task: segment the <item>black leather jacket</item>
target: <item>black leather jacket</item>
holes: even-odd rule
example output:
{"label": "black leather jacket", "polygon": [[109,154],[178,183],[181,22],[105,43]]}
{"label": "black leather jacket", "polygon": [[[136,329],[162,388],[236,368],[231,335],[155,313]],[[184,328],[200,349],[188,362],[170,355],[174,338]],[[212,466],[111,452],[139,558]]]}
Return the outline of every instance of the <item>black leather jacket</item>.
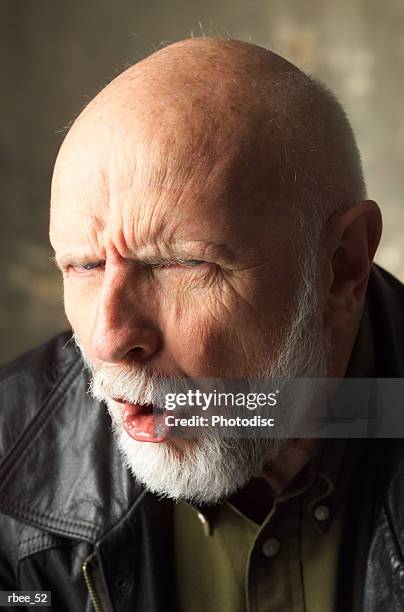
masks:
{"label": "black leather jacket", "polygon": [[[170,519],[171,505],[142,490],[124,467],[111,433],[109,416],[104,406],[91,399],[87,392],[88,382],[79,356],[69,340],[71,334],[67,332],[20,358],[2,370],[0,381],[1,420],[0,441],[0,590],[52,591],[52,610],[59,612],[89,612],[93,610],[107,612],[165,612],[172,609],[172,557]],[[369,469],[378,471],[377,505],[368,511],[373,512],[373,526],[369,545],[364,591],[364,611],[369,612],[403,612],[404,605],[404,440],[371,440],[368,444],[367,460]],[[370,277],[367,297],[376,346],[376,377],[404,377],[404,285],[375,266]]]}

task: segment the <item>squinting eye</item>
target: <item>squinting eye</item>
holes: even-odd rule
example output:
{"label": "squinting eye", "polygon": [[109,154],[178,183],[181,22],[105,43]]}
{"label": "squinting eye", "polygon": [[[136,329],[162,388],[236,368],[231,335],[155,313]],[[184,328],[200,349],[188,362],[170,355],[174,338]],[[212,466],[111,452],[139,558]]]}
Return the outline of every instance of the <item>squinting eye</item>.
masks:
{"label": "squinting eye", "polygon": [[100,261],[95,263],[92,263],[80,265],[73,265],[71,266],[74,270],[79,272],[82,271],[90,271],[99,267],[101,267]]}
{"label": "squinting eye", "polygon": [[204,261],[198,260],[189,260],[185,262],[184,261],[184,265],[189,266],[194,266],[205,263]]}
{"label": "squinting eye", "polygon": [[153,263],[148,264],[151,269],[161,269],[174,267],[178,266],[187,267],[194,267],[201,264],[206,263],[201,260],[185,260],[183,261],[174,261],[170,262],[170,261],[165,262]]}

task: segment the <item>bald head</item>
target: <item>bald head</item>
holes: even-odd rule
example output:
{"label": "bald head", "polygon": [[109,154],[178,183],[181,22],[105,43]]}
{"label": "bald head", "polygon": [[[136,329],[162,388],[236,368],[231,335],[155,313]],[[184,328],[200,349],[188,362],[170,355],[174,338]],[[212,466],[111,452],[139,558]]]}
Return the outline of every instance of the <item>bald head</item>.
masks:
{"label": "bald head", "polygon": [[280,56],[260,47],[238,41],[201,38],[177,42],[155,53],[128,69],[108,85],[85,109],[74,124],[62,148],[57,165],[54,186],[58,187],[59,168],[72,153],[77,165],[82,167],[83,157],[96,156],[105,164],[125,146],[132,161],[131,173],[137,190],[160,189],[162,180],[173,188],[177,185],[186,191],[188,186],[195,192],[206,187],[206,180],[234,188],[244,206],[250,206],[252,210],[282,207],[287,211],[299,212],[302,219],[323,220],[337,210],[347,208],[364,199],[365,191],[359,155],[351,128],[343,110],[333,95]]}

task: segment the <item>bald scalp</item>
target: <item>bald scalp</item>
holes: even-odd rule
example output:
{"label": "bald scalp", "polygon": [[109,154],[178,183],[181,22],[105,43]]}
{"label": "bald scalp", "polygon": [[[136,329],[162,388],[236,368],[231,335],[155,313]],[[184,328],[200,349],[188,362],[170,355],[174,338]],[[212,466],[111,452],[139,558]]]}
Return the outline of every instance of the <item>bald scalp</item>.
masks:
{"label": "bald scalp", "polygon": [[[128,69],[111,82],[85,109],[72,127],[70,138],[80,135],[86,124],[94,131],[103,123],[114,125],[120,123],[124,129],[138,129],[138,138],[147,142],[149,149],[159,149],[161,156],[171,160],[163,174],[181,174],[182,181],[200,166],[206,175],[215,171],[220,160],[228,159],[226,182],[234,181],[248,203],[248,194],[254,192],[265,209],[279,204],[299,217],[301,223],[320,226],[333,213],[350,207],[366,198],[366,192],[359,154],[352,129],[343,108],[333,94],[321,84],[275,53],[245,42],[208,38],[196,38],[175,43],[156,52]],[[190,166],[184,173],[184,162]]]}

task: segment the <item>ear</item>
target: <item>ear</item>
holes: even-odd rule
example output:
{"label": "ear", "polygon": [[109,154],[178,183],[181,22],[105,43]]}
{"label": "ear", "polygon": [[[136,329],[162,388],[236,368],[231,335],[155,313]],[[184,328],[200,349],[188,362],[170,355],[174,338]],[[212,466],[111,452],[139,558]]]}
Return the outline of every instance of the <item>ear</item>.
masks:
{"label": "ear", "polygon": [[324,245],[327,261],[327,278],[325,285],[326,322],[330,327],[340,327],[348,323],[352,323],[361,312],[369,275],[373,259],[380,240],[382,229],[382,218],[380,208],[375,202],[369,200],[360,203],[343,212],[337,213],[330,218],[325,227],[324,234]]}

